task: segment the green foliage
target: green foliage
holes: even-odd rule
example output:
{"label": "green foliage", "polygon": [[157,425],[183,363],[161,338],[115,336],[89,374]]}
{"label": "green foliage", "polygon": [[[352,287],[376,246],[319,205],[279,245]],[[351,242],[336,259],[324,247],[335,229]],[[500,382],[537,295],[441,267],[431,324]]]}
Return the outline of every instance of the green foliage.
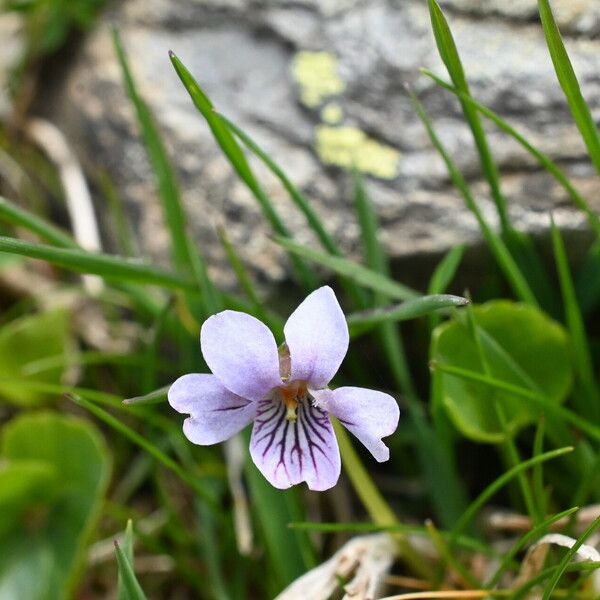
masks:
{"label": "green foliage", "polygon": [[[24,414],[5,427],[2,435],[0,479],[3,484],[19,481],[13,489],[2,486],[0,497],[0,545],[4,550],[0,555],[0,598],[26,598],[30,600],[62,599],[70,597],[85,556],[85,543],[97,520],[109,474],[109,460],[104,442],[92,423],[47,412],[32,414]],[[17,472],[23,474],[17,479]]]}
{"label": "green foliage", "polygon": [[[470,331],[467,323],[459,319],[440,325],[433,334],[431,350],[431,361],[454,366],[489,375],[501,381],[544,393],[551,403],[558,404],[564,401],[572,385],[573,369],[568,336],[562,327],[536,308],[506,301],[494,301],[473,309],[476,331]],[[479,441],[497,443],[539,417],[539,412],[526,404],[518,396],[435,370],[433,388],[456,426],[468,438]],[[500,395],[506,418],[506,433],[498,418],[496,407]]]}
{"label": "green foliage", "polygon": [[32,374],[27,373],[27,367],[32,363],[52,357],[64,357],[73,352],[68,312],[61,308],[18,318],[0,326],[0,397],[16,404],[24,406],[34,406],[48,401],[50,397],[47,393],[23,385],[18,379],[31,383],[59,384],[65,367],[57,365]]}

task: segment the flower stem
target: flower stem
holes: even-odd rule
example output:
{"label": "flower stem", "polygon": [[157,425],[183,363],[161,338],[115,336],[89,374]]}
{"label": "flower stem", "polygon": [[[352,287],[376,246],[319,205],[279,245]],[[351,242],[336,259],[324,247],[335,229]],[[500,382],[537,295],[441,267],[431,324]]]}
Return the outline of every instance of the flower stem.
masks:
{"label": "flower stem", "polygon": [[[399,520],[389,505],[380,493],[356,452],[345,430],[336,419],[332,417],[333,424],[340,450],[344,467],[351,483],[358,496],[375,524],[384,526],[401,524]],[[425,578],[429,578],[432,572],[427,563],[411,545],[405,535],[400,533],[391,533],[398,546],[400,556],[412,569],[418,575]]]}

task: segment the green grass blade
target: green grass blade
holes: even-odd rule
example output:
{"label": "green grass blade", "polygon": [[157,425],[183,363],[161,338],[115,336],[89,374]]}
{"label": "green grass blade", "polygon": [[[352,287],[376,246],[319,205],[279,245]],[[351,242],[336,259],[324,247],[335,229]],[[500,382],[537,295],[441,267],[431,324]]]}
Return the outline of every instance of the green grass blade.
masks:
{"label": "green grass blade", "polygon": [[506,392],[517,395],[526,400],[534,406],[542,409],[549,413],[553,413],[562,420],[570,423],[583,431],[588,435],[598,441],[600,441],[600,428],[574,412],[559,405],[555,405],[542,394],[533,390],[516,385],[510,384],[492,377],[471,370],[440,363],[432,363],[431,367],[439,370],[445,373],[478,383],[482,383]]}
{"label": "green grass blade", "polygon": [[213,495],[206,490],[204,488],[194,476],[190,474],[179,465],[171,458],[141,435],[108,412],[87,399],[75,394],[68,395],[74,402],[87,410],[100,420],[108,425],[122,435],[141,448],[163,465],[177,475],[184,483],[188,484],[193,491],[204,500],[214,506],[215,502]]}
{"label": "green grass blade", "polygon": [[524,136],[515,130],[512,126],[496,113],[471,97],[445,82],[435,74],[426,69],[421,69],[423,73],[432,79],[436,84],[458,96],[462,100],[470,104],[503,131],[509,135],[534,157],[544,169],[546,169],[565,190],[575,205],[585,214],[589,224],[596,236],[600,237],[600,219],[590,206],[589,202],[578,192],[564,172],[550,157],[528,141]]}
{"label": "green grass blade", "polygon": [[[461,244],[450,249],[440,262],[435,269],[428,286],[428,295],[441,295],[445,293],[456,273],[464,255],[466,249],[466,245]],[[429,319],[429,325],[431,331],[441,322],[440,314],[432,313]]]}
{"label": "green grass blade", "polygon": [[[129,564],[130,568],[134,565],[133,544],[133,528],[131,519],[128,519],[122,545],[122,550],[123,555]],[[131,587],[131,579],[127,579],[119,562],[118,567],[117,600],[129,600],[134,597],[131,593],[129,588]],[[137,582],[134,574],[133,579],[137,584]]]}
{"label": "green grass blade", "polygon": [[234,123],[223,115],[219,115],[221,119],[225,124],[244,144],[249,149],[260,159],[279,180],[295,204],[304,215],[309,225],[314,232],[325,249],[332,254],[341,255],[338,247],[334,239],[324,227],[320,218],[314,210],[310,203],[300,191],[290,180],[281,168],[253,139]]}
{"label": "green grass blade", "polygon": [[579,404],[585,414],[596,422],[600,422],[600,398],[596,384],[592,359],[585,331],[585,324],[578,304],[564,244],[560,232],[552,219],[551,228],[551,234],[554,254],[566,316],[567,325],[570,333],[574,355],[574,365],[581,382],[584,396]]}
{"label": "green grass blade", "polygon": [[573,447],[569,446],[546,452],[540,455],[524,461],[513,467],[504,473],[484,489],[468,507],[456,524],[452,531],[452,537],[456,536],[462,532],[491,497],[493,497],[498,491],[519,474],[539,463],[554,459],[573,451]]}
{"label": "green grass blade", "polygon": [[420,297],[420,293],[412,289],[356,263],[344,258],[332,255],[301,244],[292,239],[276,236],[274,240],[289,251],[329,269],[340,276],[354,281],[364,287],[380,293],[397,300],[406,300]]}
{"label": "green grass blade", "polygon": [[0,196],[0,219],[13,225],[22,227],[34,233],[44,240],[60,247],[77,247],[77,244],[71,236],[52,224],[47,222],[34,214],[21,208],[15,203],[7,199]]}
{"label": "green grass blade", "polygon": [[125,553],[121,548],[117,541],[114,542],[118,566],[119,580],[123,585],[124,595],[121,597],[127,600],[147,600],[147,599],[136,577],[131,564],[128,559]]}
{"label": "green grass blade", "polygon": [[168,390],[170,386],[164,386],[147,394],[123,400],[123,404],[128,405],[151,405],[163,403],[167,400],[167,396]]}
{"label": "green grass blade", "polygon": [[548,0],[538,0],[538,6],[541,22],[552,61],[559,82],[567,100],[572,115],[586,145],[591,160],[600,174],[600,136],[589,108],[581,92],[578,80],[562,40],[560,32],[556,23]]}
{"label": "green grass blade", "polygon": [[464,306],[469,303],[467,299],[457,296],[441,294],[443,295],[430,295],[406,301],[391,307],[380,307],[356,313],[348,314],[347,319],[351,336],[355,337],[364,334],[383,322],[397,322],[417,318],[444,308]]}
{"label": "green grass blade", "polygon": [[[503,234],[507,234],[512,229],[509,218],[506,200],[501,191],[498,170],[490,150],[483,127],[476,110],[472,106],[461,99],[462,110],[471,130],[479,155],[482,168],[490,187],[491,192],[498,214]],[[445,17],[436,0],[428,0],[428,4],[432,26],[437,47],[440,55],[456,88],[469,96],[469,88],[455,42]]]}
{"label": "green grass blade", "polygon": [[467,206],[477,220],[483,235],[491,251],[517,297],[523,301],[538,307],[538,303],[532,291],[516,263],[502,240],[492,229],[485,219],[470,191],[468,184],[441,142],[436,133],[430,120],[421,103],[412,91],[408,90],[414,106],[426,129],[432,142],[444,160],[451,178],[455,186],[461,193]]}
{"label": "green grass blade", "polygon": [[255,316],[264,322],[267,318],[265,310],[262,303],[259,298],[251,279],[243,263],[231,241],[225,228],[221,226],[217,228],[218,237],[224,249],[229,262],[243,291],[250,302]]}
{"label": "green grass blade", "polygon": [[191,270],[191,264],[190,249],[186,241],[186,221],[182,206],[179,187],[165,148],[151,113],[146,104],[140,96],[129,66],[128,60],[117,30],[113,28],[113,43],[121,70],[127,93],[134,107],[138,123],[143,137],[145,149],[155,177],[170,237],[174,263],[178,270],[184,272]]}
{"label": "green grass blade", "polygon": [[578,550],[597,528],[600,524],[600,516],[595,519],[577,539],[576,543],[567,551],[558,566],[553,576],[545,588],[542,600],[549,600],[553,592],[561,577],[564,573],[571,560],[576,554]]}
{"label": "green grass blade", "polygon": [[[215,110],[212,104],[191,74],[175,54],[170,52],[169,56],[177,74],[188,92],[194,104],[208,123],[213,135],[234,169],[256,198],[267,219],[278,236],[292,238],[282,219],[273,204],[256,179],[249,165],[243,152],[234,137],[225,123]],[[312,271],[298,258],[292,256],[291,259],[295,272],[305,289],[311,290],[318,286],[318,280]]]}
{"label": "green grass blade", "polygon": [[26,242],[13,238],[0,236],[0,251],[46,261],[52,264],[75,272],[98,275],[109,280],[117,280],[155,285],[167,288],[197,291],[196,285],[190,280],[178,275],[161,270],[137,260],[71,248],[58,248],[46,245]]}
{"label": "green grass blade", "polygon": [[565,519],[579,510],[579,507],[573,507],[564,511],[552,516],[538,524],[518,539],[508,552],[503,555],[499,565],[494,573],[486,584],[486,589],[490,589],[496,586],[505,570],[507,569],[519,551],[533,541],[541,537],[547,530],[550,526],[562,519]]}

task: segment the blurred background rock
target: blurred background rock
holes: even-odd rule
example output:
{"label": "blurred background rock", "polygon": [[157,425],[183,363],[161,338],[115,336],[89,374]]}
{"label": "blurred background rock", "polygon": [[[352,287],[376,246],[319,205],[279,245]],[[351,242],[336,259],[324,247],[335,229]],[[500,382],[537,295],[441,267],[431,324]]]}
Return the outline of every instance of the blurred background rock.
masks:
{"label": "blurred background rock", "polygon": [[[418,72],[424,66],[446,76],[434,44],[425,0],[130,0],[102,5],[101,0],[8,1],[0,20],[3,51],[0,55],[0,115],[5,122],[0,177],[0,190],[10,197],[24,197],[6,179],[7,163],[14,155],[19,129],[30,115],[40,115],[60,127],[83,164],[92,186],[106,246],[114,249],[114,231],[107,197],[115,192],[124,205],[135,243],[142,254],[166,263],[169,252],[153,178],[124,88],[111,39],[111,25],[119,28],[140,91],[160,126],[182,185],[190,224],[218,282],[226,286],[233,283],[214,229],[224,223],[235,246],[262,282],[284,279],[288,271],[283,254],[269,239],[267,226],[254,199],[232,171],[169,63],[167,50],[175,51],[203,87],[217,108],[251,135],[282,167],[311,200],[329,228],[351,255],[358,242],[348,168],[354,163],[368,178],[368,189],[382,221],[382,237],[389,254],[408,270],[460,242],[478,244],[479,227],[450,183],[445,168],[416,116],[403,87],[406,82],[416,90],[436,123],[439,134],[470,181],[488,218],[497,221],[468,128],[456,100]],[[445,0],[444,5],[475,97],[506,118],[535,145],[557,160],[596,209],[600,209],[599,185],[556,79],[539,23],[535,0]],[[585,227],[583,218],[549,176],[513,140],[490,125],[489,136],[516,228],[537,233],[547,230],[551,209],[559,225],[579,238]],[[554,0],[553,5],[585,95],[596,116],[600,110],[600,4],[595,0]],[[279,184],[258,161],[252,161],[261,180],[299,241],[313,242],[307,227]]]}

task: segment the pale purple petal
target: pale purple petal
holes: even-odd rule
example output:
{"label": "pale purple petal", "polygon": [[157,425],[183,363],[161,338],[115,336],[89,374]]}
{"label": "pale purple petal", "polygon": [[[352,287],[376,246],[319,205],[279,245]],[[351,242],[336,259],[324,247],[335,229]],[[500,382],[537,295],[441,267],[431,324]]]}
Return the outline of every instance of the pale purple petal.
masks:
{"label": "pale purple petal", "polygon": [[328,414],[314,406],[309,400],[300,402],[297,409],[297,420],[287,421],[285,405],[281,401],[264,400],[260,402],[255,420],[250,445],[251,456],[255,464],[271,484],[276,488],[285,489],[305,480],[310,489],[320,491],[333,487],[339,478],[341,465],[339,449]]}
{"label": "pale purple petal", "polygon": [[181,377],[173,383],[168,392],[168,400],[171,406],[179,412],[191,415],[183,424],[183,431],[187,438],[194,443],[201,445],[209,445],[224,441],[237,433],[254,419],[257,409],[257,404],[234,394],[225,388],[214,375],[204,374],[188,374]]}
{"label": "pale purple petal", "polygon": [[201,348],[205,361],[213,373],[226,388],[237,395],[253,400],[261,399],[273,388],[281,384],[277,348],[275,340],[269,329],[260,321],[245,313],[227,310],[212,316],[204,322],[201,331]]}
{"label": "pale purple petal", "polygon": [[332,289],[328,286],[324,286],[311,293],[290,316],[284,328],[285,339],[290,352],[292,372],[291,379],[308,381],[313,388],[322,388],[326,386],[338,370],[347,351],[349,342],[348,327],[343,313]]}
{"label": "pale purple petal", "polygon": [[393,434],[397,427],[399,418],[399,409],[396,400],[391,396],[382,392],[358,387],[342,387],[335,390],[321,390],[311,391],[317,405],[337,417],[342,424],[362,442],[373,455],[377,461],[382,462],[389,459],[389,449],[380,439]]}

